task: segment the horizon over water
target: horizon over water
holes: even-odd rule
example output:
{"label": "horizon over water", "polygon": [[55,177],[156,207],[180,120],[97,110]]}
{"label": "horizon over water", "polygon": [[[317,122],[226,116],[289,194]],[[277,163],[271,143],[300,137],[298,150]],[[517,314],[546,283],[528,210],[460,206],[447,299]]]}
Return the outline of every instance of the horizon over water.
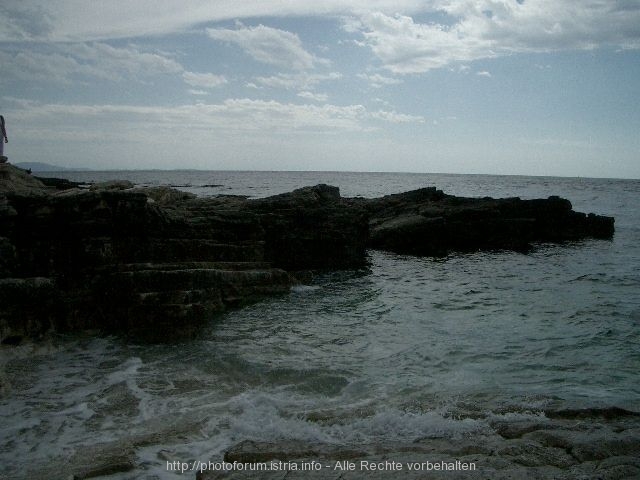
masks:
{"label": "horizon over water", "polygon": [[375,197],[432,185],[452,195],[536,198],[557,195],[569,199],[577,211],[615,216],[617,229],[613,239],[538,245],[530,254],[501,251],[452,254],[444,258],[423,258],[371,251],[367,269],[318,273],[311,285],[296,287],[288,294],[216,316],[194,341],[163,345],[134,345],[115,337],[53,336],[45,342],[4,349],[0,372],[10,387],[0,397],[0,462],[9,478],[19,478],[31,469],[62,469],[68,457],[104,443],[135,448],[136,470],[108,478],[193,478],[166,470],[166,460],[219,460],[228,448],[244,440],[315,442],[351,447],[364,444],[389,445],[421,439],[475,439],[494,431],[496,422],[513,423],[532,418],[554,429],[555,421],[544,413],[556,410],[617,407],[640,412],[640,180],[594,178],[364,172],[268,172],[179,170],[49,172],[79,182],[126,179],[143,186],[168,185],[203,196],[226,194],[264,197],[323,182],[340,187],[341,195]]}
{"label": "horizon over water", "polygon": [[273,174],[282,173],[333,174],[361,174],[436,175],[488,176],[495,177],[519,177],[542,178],[575,179],[588,179],[631,180],[639,180],[640,177],[581,176],[575,175],[556,175],[517,173],[455,172],[396,171],[354,170],[296,170],[222,169],[190,168],[130,168],[126,169],[112,168],[86,168],[64,167],[36,162],[19,162],[15,165],[19,167],[33,165],[54,167],[54,169],[48,170],[38,168],[33,170],[34,175],[48,174],[45,176],[68,175],[94,173],[110,176],[114,173],[124,172],[147,173],[158,173],[162,172],[173,173],[187,172],[202,173],[218,172],[223,173],[269,173]]}

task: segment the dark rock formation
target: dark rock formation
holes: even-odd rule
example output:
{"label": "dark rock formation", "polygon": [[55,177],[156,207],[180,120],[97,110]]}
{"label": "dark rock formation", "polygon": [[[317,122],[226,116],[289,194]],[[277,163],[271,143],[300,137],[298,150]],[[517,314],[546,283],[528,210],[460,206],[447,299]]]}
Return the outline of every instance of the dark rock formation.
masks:
{"label": "dark rock formation", "polygon": [[574,213],[569,202],[554,196],[544,200],[457,198],[430,188],[370,200],[341,198],[338,188],[325,185],[303,188],[292,192],[255,201],[234,195],[206,199],[166,187],[134,188],[128,182],[112,182],[80,190],[77,184],[35,178],[8,164],[0,166],[0,340],[12,343],[22,336],[36,336],[49,330],[99,329],[119,332],[153,340],[173,339],[196,334],[198,326],[215,313],[270,295],[287,292],[296,279],[288,272],[359,267],[365,265],[367,247],[421,255],[442,255],[452,250],[503,249],[527,250],[534,241],[561,241],[587,237],[608,238],[613,234],[613,218]]}
{"label": "dark rock formation", "polygon": [[367,220],[361,211],[342,204],[337,190],[329,187],[314,187],[258,202],[251,202],[242,197],[197,198],[193,195],[164,187],[135,189],[125,182],[112,182],[83,190],[75,188],[58,190],[64,184],[48,181],[50,187],[12,166],[4,165],[0,178],[5,180],[0,193],[0,340],[12,342],[21,336],[36,336],[49,330],[64,331],[91,329],[120,332],[147,340],[159,341],[194,336],[201,325],[215,313],[270,295],[288,292],[295,279],[282,268],[294,270],[325,267],[342,268],[364,264]]}
{"label": "dark rock formation", "polygon": [[32,176],[37,180],[43,184],[44,186],[53,188],[57,190],[68,190],[74,188],[80,188],[84,186],[83,184],[66,179],[50,177]]}
{"label": "dark rock formation", "polygon": [[445,255],[451,251],[471,251],[493,249],[524,251],[530,250],[533,242],[557,242],[587,238],[611,238],[614,231],[614,218],[574,212],[570,201],[554,196],[545,199],[523,200],[519,198],[464,198],[447,195],[432,187],[361,202],[369,212],[371,230],[369,244],[371,248],[409,254],[437,256]]}
{"label": "dark rock formation", "polygon": [[318,269],[340,269],[363,266],[365,262],[366,245],[368,236],[368,217],[363,209],[355,208],[342,199],[338,187],[319,185],[314,187],[306,187],[293,192],[247,202],[245,208],[258,216],[265,233],[265,258],[280,267],[289,270]]}

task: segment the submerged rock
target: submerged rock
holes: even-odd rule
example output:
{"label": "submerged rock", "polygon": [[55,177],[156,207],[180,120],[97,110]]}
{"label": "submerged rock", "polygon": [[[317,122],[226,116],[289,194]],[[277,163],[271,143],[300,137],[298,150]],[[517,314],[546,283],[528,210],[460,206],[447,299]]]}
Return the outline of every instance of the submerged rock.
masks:
{"label": "submerged rock", "polygon": [[274,294],[284,293],[310,270],[357,268],[366,265],[366,249],[373,248],[419,255],[442,255],[455,250],[501,249],[528,250],[533,242],[574,240],[587,237],[610,238],[613,233],[613,218],[573,212],[569,201],[556,197],[534,200],[451,197],[432,187],[376,199],[342,198],[337,187],[322,185],[302,188],[286,194],[254,200],[239,196],[204,198],[166,187],[136,188],[129,182],[111,181],[85,189],[47,179],[46,184],[9,164],[0,167],[0,339],[38,336],[49,330],[66,331],[97,328],[153,340],[172,339],[197,335],[198,327],[215,313]]}

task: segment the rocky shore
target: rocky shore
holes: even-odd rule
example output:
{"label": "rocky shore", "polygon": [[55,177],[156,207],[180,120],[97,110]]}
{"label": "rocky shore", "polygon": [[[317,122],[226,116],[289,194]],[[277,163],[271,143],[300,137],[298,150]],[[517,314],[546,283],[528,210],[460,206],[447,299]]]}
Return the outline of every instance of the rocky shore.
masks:
{"label": "rocky shore", "polygon": [[[492,479],[617,480],[637,478],[640,474],[640,417],[638,413],[616,408],[547,411],[521,418],[507,416],[486,418],[487,427],[477,432],[455,437],[433,436],[406,442],[347,445],[278,440],[270,442],[242,441],[226,450],[223,457],[194,459],[181,457],[170,448],[161,450],[158,455],[167,471],[195,480],[288,479],[346,480],[367,479]],[[65,459],[66,478],[85,479],[135,471],[136,466],[136,449],[159,441],[176,440],[192,425],[172,425],[143,435],[130,435],[114,441],[77,449],[73,456]],[[27,470],[25,478],[36,479],[58,478],[59,468]]]}
{"label": "rocky shore", "polygon": [[252,200],[235,196],[201,198],[166,187],[136,188],[128,182],[109,182],[85,188],[62,179],[38,179],[9,164],[0,165],[0,342],[10,344],[51,331],[95,330],[118,333],[149,341],[164,341],[193,336],[211,315],[267,296],[286,293],[292,285],[305,281],[312,270],[366,267],[368,249],[380,249],[403,254],[441,256],[450,252],[500,248],[526,252],[537,242],[560,242],[591,238],[611,238],[614,232],[614,218],[573,212],[570,201],[556,197],[533,200],[454,197],[432,187],[375,199],[342,198],[337,187],[318,185],[267,198]]}
{"label": "rocky shore", "polygon": [[[514,421],[489,420],[491,430],[470,437],[454,438],[424,438],[408,444],[343,446],[294,442],[279,442],[267,443],[244,441],[234,446],[225,453],[224,462],[242,464],[243,468],[214,471],[208,464],[201,464],[201,471],[195,475],[198,480],[239,479],[259,478],[264,479],[381,479],[392,478],[415,479],[507,479],[524,478],[547,479],[581,479],[588,480],[636,478],[640,475],[640,423],[637,413],[615,408],[555,411],[546,412],[537,419]],[[255,473],[256,463],[287,470],[262,471]]]}

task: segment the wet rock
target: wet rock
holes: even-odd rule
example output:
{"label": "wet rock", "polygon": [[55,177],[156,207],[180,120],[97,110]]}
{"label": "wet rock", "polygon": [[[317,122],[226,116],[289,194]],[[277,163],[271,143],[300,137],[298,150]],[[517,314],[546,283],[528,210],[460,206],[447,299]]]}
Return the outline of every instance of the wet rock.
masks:
{"label": "wet rock", "polygon": [[246,463],[267,462],[273,460],[286,461],[309,458],[312,459],[322,459],[345,460],[361,457],[367,453],[363,450],[353,449],[323,444],[317,444],[301,442],[287,441],[275,443],[251,441],[247,440],[236,445],[227,451],[224,456],[224,462],[231,462]]}
{"label": "wet rock", "polygon": [[196,198],[196,195],[191,193],[185,192],[165,186],[159,186],[157,187],[147,187],[136,189],[133,191],[145,194],[149,200],[160,205],[169,206],[173,205],[192,199]]}
{"label": "wet rock", "polygon": [[365,211],[342,199],[337,188],[326,185],[319,185],[314,187],[306,187],[289,193],[247,202],[245,208],[258,216],[259,221],[265,232],[265,258],[276,266],[289,270],[326,269],[339,269],[365,266],[368,234],[368,219]]}
{"label": "wet rock", "polygon": [[288,292],[293,281],[285,271],[271,268],[238,270],[234,269],[200,268],[193,264],[186,264],[184,269],[175,264],[168,267],[162,266],[138,270],[134,264],[131,271],[118,271],[102,277],[95,291],[100,292],[100,296],[94,296],[96,304],[102,311],[101,325],[113,331],[123,331],[139,340],[164,342],[193,337],[204,324],[215,314],[251,302],[257,301],[267,296]]}
{"label": "wet rock", "polygon": [[550,425],[549,420],[545,418],[535,419],[528,419],[526,418],[518,420],[509,418],[511,419],[505,420],[494,419],[489,422],[492,428],[502,437],[508,439],[513,439],[520,438],[524,435],[531,432],[548,429]]}
{"label": "wet rock", "polygon": [[632,411],[613,406],[615,407],[599,408],[571,409],[557,410],[550,410],[545,412],[546,417],[556,419],[569,419],[573,420],[580,419],[586,419],[603,418],[608,420],[612,420],[627,417],[640,417],[640,412]]}
{"label": "wet rock", "polygon": [[0,195],[24,195],[28,196],[35,195],[40,196],[46,194],[46,188],[43,183],[25,171],[10,164],[0,164]]}
{"label": "wet rock", "polygon": [[0,338],[0,342],[4,344],[20,343],[22,337],[38,337],[60,322],[63,316],[61,310],[61,301],[59,292],[50,278],[37,277],[35,278],[10,278],[0,279]]}
{"label": "wet rock", "polygon": [[611,457],[626,456],[634,456],[640,458],[640,429],[636,426],[621,429],[614,425],[603,425],[591,422],[586,430],[579,430],[557,429],[550,431],[537,431],[526,434],[523,438],[534,441],[546,447],[563,449],[580,462],[597,461]]}
{"label": "wet rock", "polygon": [[598,463],[591,477],[604,480],[612,480],[636,478],[640,477],[640,458],[636,456],[618,456],[608,458]]}
{"label": "wet rock", "polygon": [[52,188],[56,190],[68,190],[82,187],[83,184],[76,182],[71,181],[67,179],[35,176],[33,177],[41,182],[47,187]]}
{"label": "wet rock", "polygon": [[536,442],[516,439],[510,442],[503,447],[496,450],[495,454],[498,456],[508,458],[514,463],[525,466],[533,467],[546,466],[552,466],[560,468],[566,468],[576,463],[576,459],[571,455],[561,448],[540,445]]}
{"label": "wet rock", "polygon": [[26,478],[36,480],[63,479],[72,480],[81,480],[106,477],[115,474],[129,472],[135,468],[135,451],[132,444],[124,442],[112,442],[114,443],[99,444],[79,448],[71,455],[63,459],[53,458],[45,465],[34,465],[21,475],[12,478]]}
{"label": "wet rock", "polygon": [[416,191],[386,196],[378,199],[360,201],[369,212],[371,233],[369,243],[371,247],[405,254],[441,256],[453,251],[467,251],[501,249],[526,252],[531,249],[534,242],[557,242],[587,238],[611,238],[614,231],[614,218],[574,212],[568,200],[553,196],[546,199],[524,200],[517,198],[494,199],[490,198],[467,198],[450,196],[434,188],[425,188]]}
{"label": "wet rock", "polygon": [[[258,442],[246,440],[230,448],[223,457],[226,462],[250,463],[275,461],[297,463],[297,469],[287,465],[284,470],[259,473],[261,478],[276,478],[299,479],[307,478],[374,479],[398,478],[417,479],[427,478],[444,479],[505,479],[526,478],[551,480],[590,479],[617,479],[634,478],[640,473],[638,422],[634,417],[610,420],[601,417],[587,424],[579,420],[556,420],[545,423],[544,429],[523,434],[520,438],[506,438],[496,434],[481,434],[460,438],[426,438],[412,443],[382,444],[366,444],[355,446],[328,445],[321,443],[288,441]],[[202,471],[195,476],[201,480],[211,480],[220,478],[239,479],[257,478],[254,471],[235,470],[224,472]],[[427,469],[428,462],[452,463],[461,462],[475,465],[473,470]],[[402,471],[379,470],[373,471],[363,468],[363,463],[378,463],[387,461],[400,463],[403,467]],[[301,471],[301,463],[312,461],[320,462],[323,468],[318,472]],[[347,460],[356,465],[353,470],[335,469],[336,462]],[[418,469],[408,469],[409,465],[419,465]]]}
{"label": "wet rock", "polygon": [[0,237],[0,278],[9,276],[11,272],[15,269],[16,265],[16,256],[15,247],[9,239],[5,237]]}
{"label": "wet rock", "polygon": [[99,182],[91,185],[89,189],[93,191],[110,190],[125,190],[133,188],[135,186],[132,182],[125,180],[109,180],[111,181]]}

